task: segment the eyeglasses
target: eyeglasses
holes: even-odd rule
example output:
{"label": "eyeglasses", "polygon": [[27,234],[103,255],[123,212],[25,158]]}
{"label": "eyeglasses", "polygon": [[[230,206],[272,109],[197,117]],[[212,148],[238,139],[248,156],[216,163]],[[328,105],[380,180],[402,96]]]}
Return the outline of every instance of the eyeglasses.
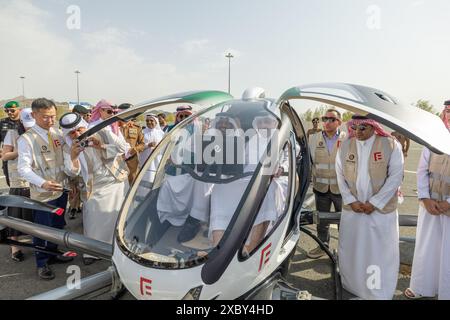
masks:
{"label": "eyeglasses", "polygon": [[9,114],[10,113],[14,113],[19,109],[5,109],[5,112]]}
{"label": "eyeglasses", "polygon": [[58,117],[55,115],[53,116],[40,116],[43,121],[47,121],[54,120]]}
{"label": "eyeglasses", "polygon": [[322,122],[326,122],[333,123],[337,120],[339,119],[332,117],[322,117]]}
{"label": "eyeglasses", "polygon": [[353,125],[352,124],[351,129],[355,131],[359,130],[360,131],[364,131],[370,126],[366,125],[363,125],[363,124],[361,125]]}

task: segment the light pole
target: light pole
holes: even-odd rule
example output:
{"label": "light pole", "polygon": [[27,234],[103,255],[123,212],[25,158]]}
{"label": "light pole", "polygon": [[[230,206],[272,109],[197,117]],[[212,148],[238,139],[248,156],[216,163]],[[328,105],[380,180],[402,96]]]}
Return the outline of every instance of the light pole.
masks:
{"label": "light pole", "polygon": [[231,75],[231,58],[235,57],[230,53],[229,53],[224,57],[228,58],[229,62],[229,66],[228,81],[228,93],[230,94]]}
{"label": "light pole", "polygon": [[79,75],[81,72],[77,70],[75,72],[77,80],[77,104],[81,103],[80,102],[79,93]]}
{"label": "light pole", "polygon": [[23,102],[25,99],[25,86],[24,84],[25,76],[21,76],[20,78],[22,81],[22,90]]}

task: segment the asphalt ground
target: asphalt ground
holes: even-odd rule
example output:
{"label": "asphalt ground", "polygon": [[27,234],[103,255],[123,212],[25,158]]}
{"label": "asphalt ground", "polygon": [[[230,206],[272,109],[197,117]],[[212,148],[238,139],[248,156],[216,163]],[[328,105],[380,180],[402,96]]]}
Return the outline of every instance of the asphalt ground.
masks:
{"label": "asphalt ground", "polygon": [[[73,262],[65,265],[52,265],[57,277],[51,281],[40,280],[37,275],[33,253],[29,248],[23,250],[26,256],[25,261],[18,263],[11,260],[9,247],[0,245],[0,300],[24,299],[65,285],[70,274],[66,273],[68,265],[76,265],[80,267],[82,278],[103,271],[111,264],[107,261],[100,261],[88,266],[83,265],[81,257],[76,257]],[[306,290],[315,296],[327,299],[334,299],[334,282],[332,276],[332,264],[326,256],[316,260],[309,259],[305,254],[316,246],[315,242],[306,235],[302,234],[295,254],[292,261],[289,271],[288,281],[301,290]],[[417,215],[418,205],[416,190],[416,170],[422,148],[419,144],[412,143],[405,165],[405,177],[402,189],[406,200],[399,207],[400,214],[406,214]],[[402,243],[400,247],[401,251],[401,265],[395,299],[404,299],[402,292],[409,286],[410,270],[414,248],[412,244]],[[69,230],[82,233],[82,218],[78,215],[75,220],[67,220]],[[331,226],[331,249],[336,249],[338,241],[338,228]],[[415,228],[407,227],[400,228],[401,236],[415,237]],[[7,187],[5,181],[0,179],[0,189],[7,193]],[[110,299],[110,294],[103,294],[95,299]],[[344,293],[343,299],[353,298],[350,294]],[[121,299],[133,299],[129,294],[125,294]],[[26,236],[20,240],[29,242],[30,238]],[[307,227],[315,233],[315,226]]]}

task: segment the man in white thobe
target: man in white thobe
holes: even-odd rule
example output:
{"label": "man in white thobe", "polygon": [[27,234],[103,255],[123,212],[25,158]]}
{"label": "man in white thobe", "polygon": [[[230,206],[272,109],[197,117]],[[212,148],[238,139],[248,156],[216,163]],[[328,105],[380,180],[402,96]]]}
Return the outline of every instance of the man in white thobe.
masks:
{"label": "man in white thobe", "polygon": [[[439,300],[450,300],[450,156],[433,154],[429,149],[425,148],[422,153],[417,171],[418,196],[420,201],[416,240],[410,286],[404,293],[407,298],[415,299],[423,297],[433,297],[437,295]],[[450,117],[450,101],[446,101],[443,116],[444,123],[450,128],[448,121]]]}
{"label": "man in white thobe", "polygon": [[398,214],[397,210],[398,200],[397,194],[403,178],[403,156],[400,144],[387,134],[377,122],[361,116],[354,116],[348,124],[350,136],[348,140],[343,142],[336,158],[336,168],[338,184],[343,198],[343,207],[340,226],[339,245],[339,266],[343,287],[351,293],[363,299],[374,299],[381,300],[392,299],[396,288],[399,266],[399,237]]}
{"label": "man in white thobe", "polygon": [[[110,130],[103,129],[88,139],[90,146],[83,148],[79,148],[77,154],[72,157],[73,161],[69,170],[73,171],[73,168],[81,167],[81,173],[87,189],[85,195],[86,199],[83,208],[83,219],[84,235],[90,238],[112,244],[113,240],[114,229],[122,203],[128,189],[127,171],[123,156],[126,152],[129,146],[126,142]],[[87,124],[80,116],[73,113],[67,113],[59,120],[67,143],[71,145],[79,142],[74,140],[78,138],[87,128]],[[85,254],[83,260],[86,265],[90,264],[94,262],[94,257]]]}

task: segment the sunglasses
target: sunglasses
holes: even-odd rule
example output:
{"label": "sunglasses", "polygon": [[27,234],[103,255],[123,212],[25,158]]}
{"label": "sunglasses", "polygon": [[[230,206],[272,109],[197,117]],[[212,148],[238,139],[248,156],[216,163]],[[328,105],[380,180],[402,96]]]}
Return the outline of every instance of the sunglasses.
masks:
{"label": "sunglasses", "polygon": [[5,109],[5,112],[9,114],[10,113],[14,113],[19,109]]}
{"label": "sunglasses", "polygon": [[101,109],[109,115],[116,114],[118,113],[118,110],[110,109]]}
{"label": "sunglasses", "polygon": [[331,117],[322,117],[322,122],[326,122],[333,123],[337,120],[337,118]]}
{"label": "sunglasses", "polygon": [[364,131],[370,126],[366,125],[353,125],[352,124],[351,129],[355,131],[359,130],[360,131]]}
{"label": "sunglasses", "polygon": [[179,114],[177,118],[180,120],[183,120],[189,117],[191,115],[184,114],[180,114],[180,116]]}

